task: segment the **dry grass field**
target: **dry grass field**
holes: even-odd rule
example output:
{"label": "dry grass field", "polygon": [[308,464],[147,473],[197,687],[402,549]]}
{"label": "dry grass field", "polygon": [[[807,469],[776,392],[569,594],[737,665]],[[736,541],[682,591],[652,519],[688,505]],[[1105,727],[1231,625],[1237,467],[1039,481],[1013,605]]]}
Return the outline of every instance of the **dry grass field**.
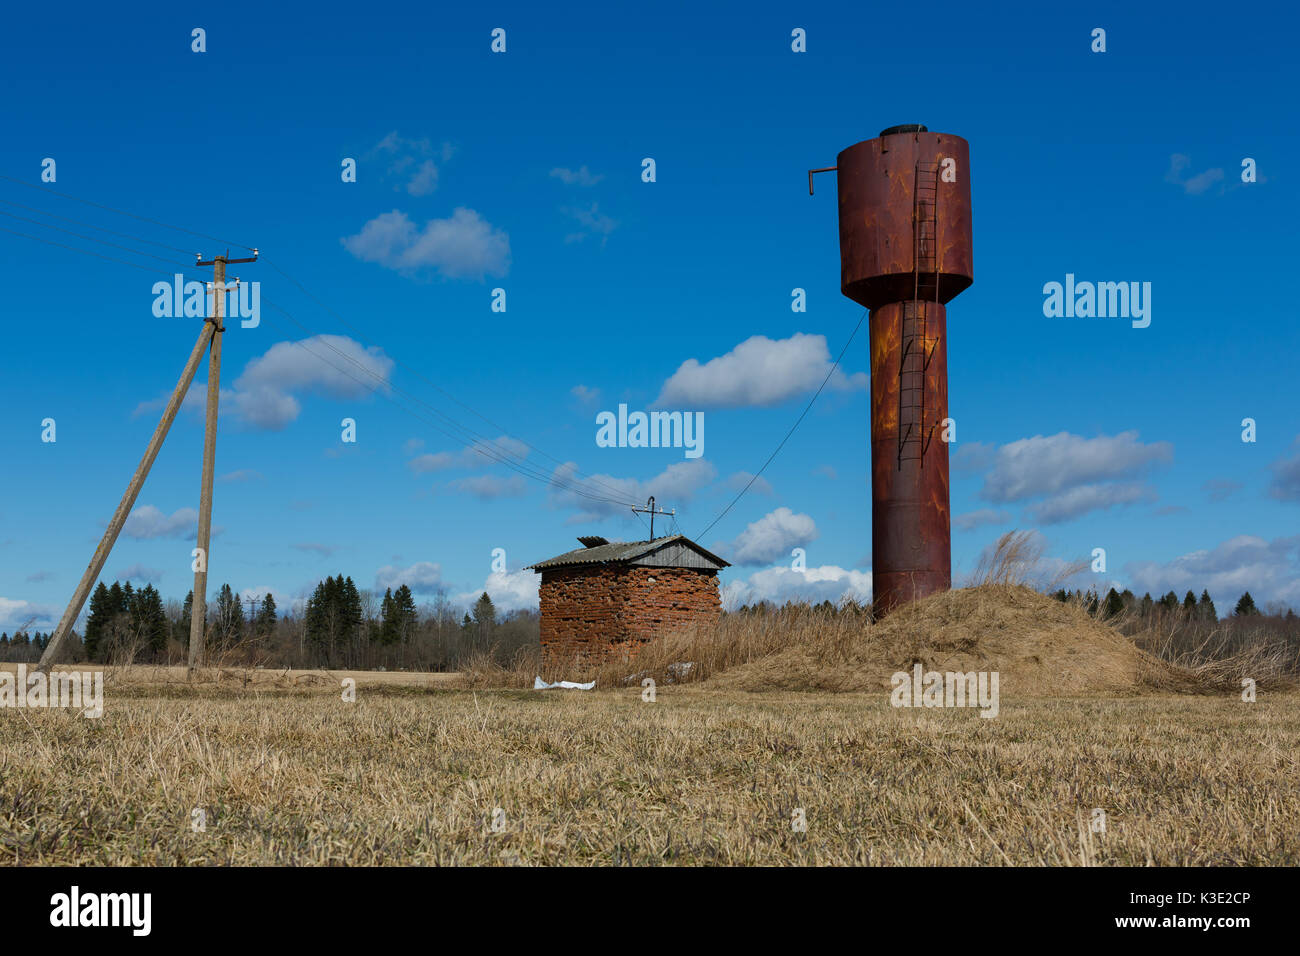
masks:
{"label": "dry grass field", "polygon": [[[226,681],[196,685],[109,683],[105,716],[97,721],[60,711],[0,710],[0,860],[7,864],[491,864],[873,864],[1232,864],[1300,864],[1300,709],[1291,693],[1244,704],[1238,697],[1143,695],[1111,699],[1014,699],[1004,694],[998,719],[982,719],[975,710],[895,710],[884,693],[755,692],[700,686],[660,687],[655,702],[643,702],[639,689],[589,692],[473,691],[361,684],[355,703],[345,703],[335,687],[257,688]],[[1106,811],[1105,833],[1091,831],[1093,808]],[[202,808],[207,826],[196,833],[191,812]],[[805,812],[806,833],[791,826],[796,809]]]}
{"label": "dry grass field", "polygon": [[[597,691],[531,691],[535,658],[508,669],[483,661],[461,675],[229,669],[202,672],[188,682],[182,669],[127,667],[107,671],[103,717],[89,720],[73,711],[0,709],[0,860],[7,864],[286,865],[466,864],[481,865],[809,864],[924,865],[1300,865],[1300,697],[1279,653],[1252,650],[1214,661],[1161,659],[1083,611],[1026,588],[995,582],[928,597],[874,624],[866,614],[803,608],[729,617],[712,630],[677,635],[645,648],[633,668],[615,663],[595,673]],[[998,671],[1001,706],[992,720],[970,707],[912,709],[890,705],[890,674],[917,664],[934,671]],[[1242,701],[1241,676],[1258,679],[1258,700]],[[643,700],[642,675],[658,680],[654,701]],[[356,680],[355,701],[343,700],[342,683]]]}

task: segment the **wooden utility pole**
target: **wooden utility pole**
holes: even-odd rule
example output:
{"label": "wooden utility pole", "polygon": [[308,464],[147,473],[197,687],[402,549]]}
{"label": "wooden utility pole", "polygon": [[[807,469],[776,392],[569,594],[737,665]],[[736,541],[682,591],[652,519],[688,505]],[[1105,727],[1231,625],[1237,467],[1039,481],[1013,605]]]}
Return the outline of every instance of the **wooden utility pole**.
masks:
{"label": "wooden utility pole", "polygon": [[202,560],[194,565],[204,570],[196,573],[189,662],[192,670],[196,663],[195,625],[197,621],[198,650],[197,661],[202,659],[203,623],[206,612],[205,594],[207,553],[209,542],[220,364],[225,267],[229,263],[257,262],[257,252],[255,248],[253,258],[235,259],[220,257],[197,265],[214,265],[215,273],[213,288],[214,315],[206,319],[180,378],[164,409],[161,419],[93,556],[37,666],[38,670],[45,671],[64,656],[72,629],[129,515],[197,371],[205,350],[211,344],[198,547],[202,549]]}
{"label": "wooden utility pole", "polygon": [[64,654],[71,630],[84,605],[133,506],[149,471],[175,418],[212,335],[213,326],[205,323],[179,380],[165,408],[161,419],[93,556],[38,664],[38,669],[45,671]]}
{"label": "wooden utility pole", "polygon": [[650,496],[646,508],[641,508],[633,507],[631,510],[635,513],[648,513],[650,516],[650,540],[654,541],[654,530],[653,528],[655,515],[675,516],[675,508],[671,511],[656,510],[654,496]]}
{"label": "wooden utility pole", "polygon": [[216,256],[213,260],[196,262],[197,266],[212,265],[214,269],[213,292],[213,315],[206,320],[212,330],[206,405],[204,455],[201,479],[200,502],[194,567],[195,571],[187,674],[192,674],[195,669],[203,664],[205,647],[206,601],[206,587],[209,552],[219,395],[221,352],[225,298],[225,272],[227,263],[254,263],[257,257],[255,249],[253,258],[231,259],[226,256]]}

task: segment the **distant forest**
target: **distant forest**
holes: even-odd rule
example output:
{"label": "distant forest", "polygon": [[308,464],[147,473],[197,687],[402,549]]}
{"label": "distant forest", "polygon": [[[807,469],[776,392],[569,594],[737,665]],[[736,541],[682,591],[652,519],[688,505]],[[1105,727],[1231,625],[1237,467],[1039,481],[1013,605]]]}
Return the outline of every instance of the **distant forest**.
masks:
{"label": "distant forest", "polygon": [[[443,590],[418,606],[406,584],[380,593],[357,588],[351,578],[341,574],[321,580],[300,613],[282,613],[271,594],[241,602],[229,584],[223,584],[208,603],[205,647],[209,664],[228,666],[453,671],[487,660],[508,667],[539,655],[539,613],[531,609],[500,612],[486,592],[468,609],[451,604]],[[1259,609],[1248,591],[1221,617],[1207,591],[1188,591],[1181,600],[1172,590],[1160,598],[1111,589],[1105,596],[1093,591],[1056,591],[1053,596],[1110,623],[1166,656],[1185,649],[1218,658],[1264,644],[1282,651],[1288,672],[1300,672],[1300,617],[1284,606]],[[92,595],[84,632],[73,637],[71,661],[113,664],[183,664],[187,662],[193,596],[165,601],[151,584],[140,588],[114,581],[110,587],[100,582]],[[0,661],[37,662],[51,635],[23,630],[14,635],[0,634]],[[870,605],[824,602],[817,607],[825,612],[870,615]],[[768,601],[730,611],[734,614],[769,614],[778,609]]]}
{"label": "distant forest", "polygon": [[[352,669],[459,670],[472,660],[486,657],[504,665],[513,663],[520,652],[534,651],[539,645],[539,617],[536,611],[500,612],[486,592],[468,609],[452,605],[442,590],[419,606],[406,584],[380,593],[357,588],[351,578],[342,574],[320,581],[300,614],[282,613],[271,594],[242,602],[229,584],[223,584],[208,602],[205,648],[207,662],[212,665]],[[165,600],[151,584],[138,589],[129,581],[107,586],[101,581],[91,595],[84,633],[76,634],[70,657],[71,661],[116,664],[184,664],[188,658],[193,591],[183,601]],[[0,661],[36,662],[51,634],[21,632],[0,635]]]}

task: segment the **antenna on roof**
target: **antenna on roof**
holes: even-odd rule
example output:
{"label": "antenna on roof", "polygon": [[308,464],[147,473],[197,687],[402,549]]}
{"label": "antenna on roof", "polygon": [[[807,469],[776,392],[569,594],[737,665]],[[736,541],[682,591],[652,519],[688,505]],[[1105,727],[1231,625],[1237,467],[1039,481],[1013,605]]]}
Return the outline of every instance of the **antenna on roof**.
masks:
{"label": "antenna on roof", "polygon": [[671,516],[675,516],[675,508],[671,511],[656,510],[654,496],[650,496],[646,508],[641,508],[633,507],[631,510],[635,513],[648,513],[650,516],[650,541],[655,540],[653,526],[655,514]]}

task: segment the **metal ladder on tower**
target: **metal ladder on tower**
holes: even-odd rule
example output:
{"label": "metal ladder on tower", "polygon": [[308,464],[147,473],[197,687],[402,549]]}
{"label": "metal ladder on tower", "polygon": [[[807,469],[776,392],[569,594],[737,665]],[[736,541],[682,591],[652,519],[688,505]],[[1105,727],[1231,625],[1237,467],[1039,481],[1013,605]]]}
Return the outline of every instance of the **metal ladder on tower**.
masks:
{"label": "metal ladder on tower", "polygon": [[922,465],[936,423],[927,422],[925,403],[925,374],[938,343],[927,336],[928,304],[938,301],[938,263],[937,204],[939,163],[919,163],[915,166],[913,224],[913,297],[905,302],[902,321],[899,377],[898,466],[909,460],[916,460]]}

